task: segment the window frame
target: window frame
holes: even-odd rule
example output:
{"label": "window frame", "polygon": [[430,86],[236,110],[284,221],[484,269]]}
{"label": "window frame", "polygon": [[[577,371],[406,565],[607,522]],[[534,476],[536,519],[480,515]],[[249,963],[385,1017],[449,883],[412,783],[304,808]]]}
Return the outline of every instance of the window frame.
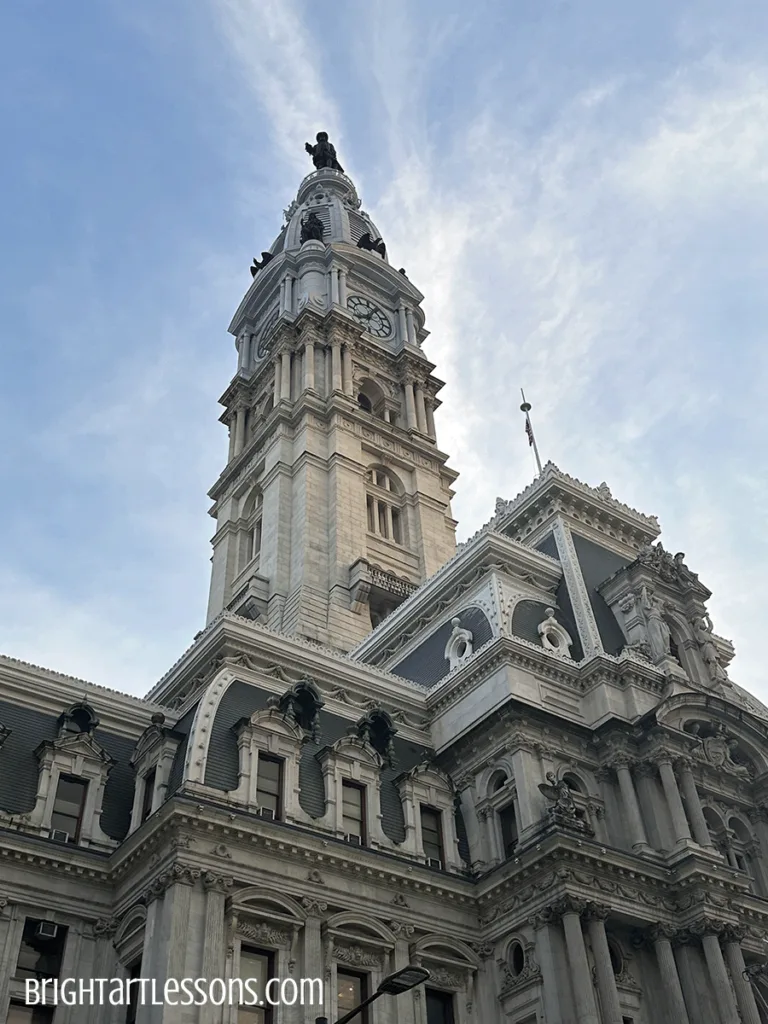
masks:
{"label": "window frame", "polygon": [[[274,811],[273,820],[279,821],[283,819],[285,760],[262,750],[258,751],[256,770],[257,770],[256,791],[257,806],[260,811],[266,809],[262,801],[262,795],[274,797],[277,805]],[[262,788],[262,779],[264,779],[261,769],[261,764],[272,764],[277,766],[277,794],[272,794]]]}
{"label": "window frame", "polygon": [[[443,822],[443,811],[429,804],[420,803],[419,808],[419,813],[421,832],[421,840],[424,856],[428,864],[433,860],[438,860],[442,870],[445,866],[445,840]],[[425,820],[425,814],[434,816],[436,824],[437,843],[433,845],[430,841],[430,846],[434,846],[438,851],[438,857],[432,857],[427,849],[427,842],[425,842],[425,832],[424,828]]]}
{"label": "window frame", "polygon": [[[368,973],[336,967],[336,1004],[337,1016],[342,1017],[354,1007],[344,1008],[338,1005],[339,978],[352,978],[360,983],[360,995],[358,1005],[368,999],[371,993],[371,980]],[[348,1024],[370,1024],[370,1007],[366,1005]]]}
{"label": "window frame", "polygon": [[[277,977],[277,958],[275,950],[264,949],[241,941],[238,953],[238,978],[242,979],[242,973],[241,966],[244,954],[248,956],[249,954],[266,960],[265,985],[273,978]],[[250,1014],[261,1011],[263,1016],[259,1024],[275,1024],[275,1007],[265,1001],[263,1007],[242,1007]],[[236,1020],[240,1024],[240,1013],[241,1005],[235,1006]],[[259,996],[263,999],[265,993],[261,992]]]}
{"label": "window frame", "polygon": [[[75,845],[79,844],[83,828],[85,811],[91,780],[87,778],[69,773],[60,772],[57,778],[50,819],[50,831],[66,831],[70,837],[68,843]],[[61,828],[54,823],[57,814],[64,818],[72,819],[73,815],[55,809],[60,798],[60,791],[62,783],[75,784],[80,788],[81,796],[77,815],[75,821],[75,830],[73,834],[69,829]]]}
{"label": "window frame", "polygon": [[[457,1024],[456,1015],[456,993],[449,991],[425,986],[424,993],[426,1024]],[[430,997],[437,997],[444,1007],[448,1008],[448,1015],[442,1014],[443,1020],[439,1022],[431,1022],[429,1019],[429,1003]]]}
{"label": "window frame", "polygon": [[342,797],[341,822],[345,837],[348,835],[356,835],[347,826],[348,816],[345,812],[344,797],[344,792],[354,792],[358,794],[359,799],[360,817],[359,821],[360,833],[360,846],[367,846],[367,819],[366,808],[367,786],[356,781],[344,778],[341,783]]}

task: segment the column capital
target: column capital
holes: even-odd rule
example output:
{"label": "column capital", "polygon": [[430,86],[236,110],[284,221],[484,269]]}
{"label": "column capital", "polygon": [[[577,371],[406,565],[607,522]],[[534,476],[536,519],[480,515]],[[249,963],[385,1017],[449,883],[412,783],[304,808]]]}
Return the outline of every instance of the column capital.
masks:
{"label": "column capital", "polygon": [[611,915],[611,908],[607,905],[589,901],[586,905],[584,916],[587,921],[593,920],[604,921]]}
{"label": "column capital", "polygon": [[585,899],[567,895],[555,901],[547,908],[558,917],[562,917],[568,914],[575,914],[579,916],[586,910],[588,903]]}
{"label": "column capital", "polygon": [[310,915],[319,917],[328,910],[328,906],[327,902],[315,897],[303,896],[301,902],[302,906]]}
{"label": "column capital", "polygon": [[726,924],[723,928],[721,934],[721,938],[724,943],[734,943],[739,944],[743,941],[747,934],[747,930],[746,926],[739,924]]}
{"label": "column capital", "polygon": [[231,877],[218,875],[207,870],[202,877],[203,887],[206,892],[212,891],[225,893],[234,887],[234,879]]}
{"label": "column capital", "polygon": [[715,918],[705,916],[694,922],[688,927],[691,934],[699,938],[709,935],[717,936],[721,935],[726,927],[726,923]]}
{"label": "column capital", "polygon": [[667,922],[656,922],[647,929],[646,934],[648,939],[651,943],[655,943],[659,941],[665,941],[672,942],[676,937],[678,933],[677,927]]}
{"label": "column capital", "polygon": [[640,761],[634,767],[634,773],[638,778],[645,777],[655,778],[658,774],[658,764],[652,761]]}
{"label": "column capital", "polygon": [[114,936],[119,926],[119,921],[115,918],[98,919],[94,924],[93,931],[95,937],[101,937],[110,938]]}

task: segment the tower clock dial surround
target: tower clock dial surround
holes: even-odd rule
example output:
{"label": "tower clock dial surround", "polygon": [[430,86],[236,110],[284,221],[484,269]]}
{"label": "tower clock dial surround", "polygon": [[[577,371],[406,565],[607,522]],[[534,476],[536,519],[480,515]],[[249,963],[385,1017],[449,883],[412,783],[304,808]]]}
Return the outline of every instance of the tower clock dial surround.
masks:
{"label": "tower clock dial surround", "polygon": [[368,333],[377,338],[389,338],[393,332],[392,322],[387,313],[371,301],[361,296],[350,296],[347,301],[347,308],[352,315],[364,328]]}
{"label": "tower clock dial surround", "polygon": [[267,319],[259,335],[256,357],[261,360],[267,357],[270,353],[273,346],[273,340],[272,333],[279,317],[279,310],[275,309]]}

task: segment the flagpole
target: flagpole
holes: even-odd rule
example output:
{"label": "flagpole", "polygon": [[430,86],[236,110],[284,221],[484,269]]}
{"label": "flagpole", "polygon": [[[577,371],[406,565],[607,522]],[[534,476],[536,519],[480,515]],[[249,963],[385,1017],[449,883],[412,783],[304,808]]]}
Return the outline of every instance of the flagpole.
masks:
{"label": "flagpole", "polygon": [[526,432],[529,439],[529,443],[533,448],[539,475],[542,475],[542,466],[536,441],[529,415],[532,405],[526,401],[523,389],[521,387],[521,393],[523,400],[520,409],[524,412],[526,419]]}

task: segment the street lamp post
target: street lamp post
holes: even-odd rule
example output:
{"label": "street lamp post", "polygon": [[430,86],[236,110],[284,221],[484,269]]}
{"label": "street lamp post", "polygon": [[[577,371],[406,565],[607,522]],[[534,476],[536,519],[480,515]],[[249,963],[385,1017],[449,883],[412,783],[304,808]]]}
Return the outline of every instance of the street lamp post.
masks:
{"label": "street lamp post", "polygon": [[[380,984],[375,992],[358,1006],[337,1020],[334,1024],[348,1024],[363,1009],[385,994],[398,995],[410,990],[427,981],[430,976],[429,971],[419,966],[409,965],[386,977]],[[327,1017],[318,1017],[314,1024],[329,1024]]]}

